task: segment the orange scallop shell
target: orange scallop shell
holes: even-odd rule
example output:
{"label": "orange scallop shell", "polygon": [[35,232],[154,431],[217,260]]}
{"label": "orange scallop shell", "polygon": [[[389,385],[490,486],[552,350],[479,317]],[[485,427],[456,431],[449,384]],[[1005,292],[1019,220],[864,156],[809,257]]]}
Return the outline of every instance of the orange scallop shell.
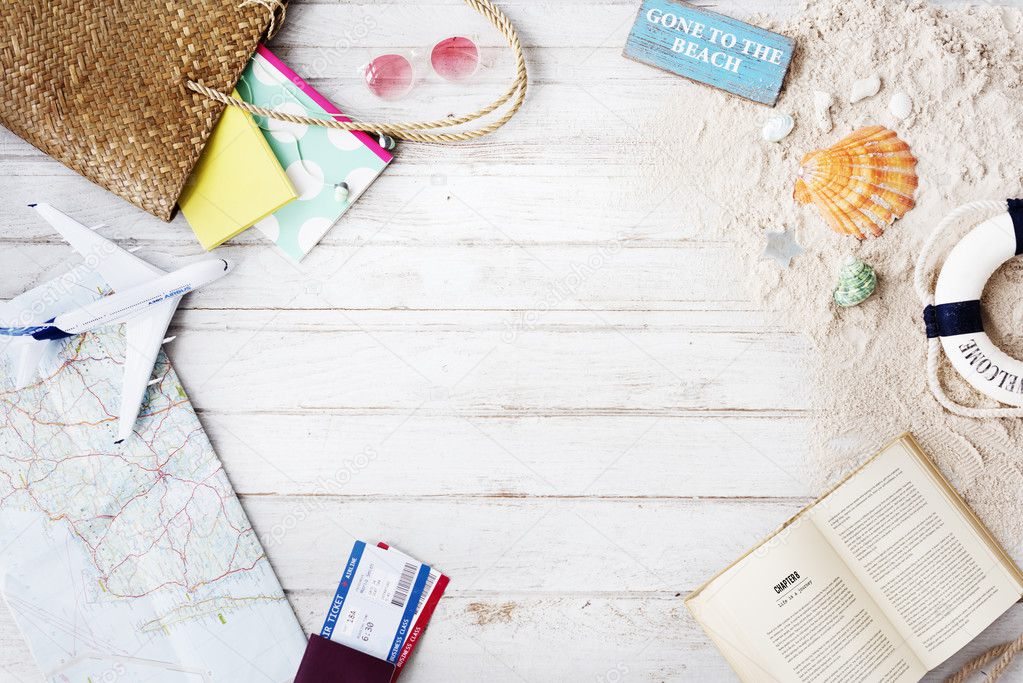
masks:
{"label": "orange scallop shell", "polygon": [[857,130],[831,147],[807,153],[802,159],[793,194],[794,199],[802,204],[813,203],[827,223],[834,231],[864,239],[869,236],[880,236],[887,227],[915,206],[914,195],[919,182],[915,170],[917,160],[911,153],[909,146],[892,131],[882,126],[871,126]]}

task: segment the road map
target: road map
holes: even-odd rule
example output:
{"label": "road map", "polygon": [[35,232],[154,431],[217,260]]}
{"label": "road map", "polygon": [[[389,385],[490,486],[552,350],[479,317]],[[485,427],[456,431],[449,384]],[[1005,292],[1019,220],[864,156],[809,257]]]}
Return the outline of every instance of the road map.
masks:
{"label": "road map", "polygon": [[[9,362],[0,353],[0,588],[46,679],[54,682],[290,681],[295,673],[307,642],[258,540],[185,393],[162,353],[133,438],[114,446],[125,343],[119,326],[69,338],[58,353],[49,359],[39,381],[15,391]],[[68,274],[0,306],[0,320],[27,309],[52,316],[68,303],[97,297],[105,285],[82,265]]]}

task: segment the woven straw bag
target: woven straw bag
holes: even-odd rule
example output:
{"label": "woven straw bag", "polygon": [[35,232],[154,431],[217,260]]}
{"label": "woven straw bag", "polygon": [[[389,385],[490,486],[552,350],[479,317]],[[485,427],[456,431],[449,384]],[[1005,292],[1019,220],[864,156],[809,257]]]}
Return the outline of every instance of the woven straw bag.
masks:
{"label": "woven straw bag", "polygon": [[0,122],[14,133],[82,175],[166,221],[172,217],[176,201],[224,106],[218,102],[193,95],[185,84],[196,79],[230,92],[268,27],[267,8],[260,3],[229,0],[20,0],[0,2]]}
{"label": "woven straw bag", "polygon": [[[3,0],[0,5],[0,124],[75,171],[159,218],[171,220],[178,198],[225,105],[237,106],[252,113],[293,122],[349,130],[364,130],[420,142],[452,142],[472,139],[492,132],[510,120],[524,102],[527,84],[526,68],[519,39],[511,22],[490,0],[463,0],[472,8],[487,17],[506,38],[516,57],[516,76],[508,91],[488,106],[464,116],[429,121],[386,123],[299,116],[258,108],[228,96],[264,35],[271,38],[285,20],[287,0]],[[465,126],[492,114],[497,118],[473,130]]]}

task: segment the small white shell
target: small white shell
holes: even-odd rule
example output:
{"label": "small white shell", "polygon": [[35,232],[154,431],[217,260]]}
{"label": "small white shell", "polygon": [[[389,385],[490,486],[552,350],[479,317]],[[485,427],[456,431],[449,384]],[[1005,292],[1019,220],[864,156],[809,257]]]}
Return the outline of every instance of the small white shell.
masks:
{"label": "small white shell", "polygon": [[905,120],[913,113],[913,104],[912,100],[907,93],[900,91],[893,94],[889,104],[889,111],[897,120]]}
{"label": "small white shell", "polygon": [[858,80],[854,83],[850,92],[849,99],[849,103],[855,103],[874,95],[880,90],[881,84],[880,79],[876,74],[864,79]]}
{"label": "small white shell", "polygon": [[833,123],[831,113],[831,108],[834,103],[834,98],[832,94],[824,91],[815,90],[813,94],[813,100],[815,120],[817,126],[820,131],[826,133],[831,131],[833,127]]}
{"label": "small white shell", "polygon": [[772,117],[766,120],[762,129],[762,138],[768,142],[778,142],[787,136],[794,129],[795,121],[791,115],[784,114]]}

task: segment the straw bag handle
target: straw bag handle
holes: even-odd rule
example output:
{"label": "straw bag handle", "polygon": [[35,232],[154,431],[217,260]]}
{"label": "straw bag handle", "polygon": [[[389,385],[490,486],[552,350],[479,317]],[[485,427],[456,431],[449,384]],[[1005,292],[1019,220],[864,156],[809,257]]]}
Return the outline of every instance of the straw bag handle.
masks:
{"label": "straw bag handle", "polygon": [[[187,82],[188,89],[224,104],[245,110],[251,114],[302,125],[311,125],[342,130],[369,131],[388,135],[398,139],[421,142],[454,142],[471,140],[494,132],[510,120],[520,108],[525,98],[528,82],[526,66],[521,44],[515,27],[502,11],[489,0],[464,0],[466,4],[486,17],[503,34],[514,53],[516,64],[516,77],[509,89],[489,105],[467,115],[427,121],[389,123],[361,121],[345,121],[290,114],[253,105],[191,80]],[[284,4],[279,0],[245,0],[244,4],[257,4],[267,7],[271,14],[267,35],[272,37],[284,20]],[[474,122],[494,112],[510,101],[511,105],[506,112],[493,122],[478,128],[454,132],[423,132],[448,128]]]}

